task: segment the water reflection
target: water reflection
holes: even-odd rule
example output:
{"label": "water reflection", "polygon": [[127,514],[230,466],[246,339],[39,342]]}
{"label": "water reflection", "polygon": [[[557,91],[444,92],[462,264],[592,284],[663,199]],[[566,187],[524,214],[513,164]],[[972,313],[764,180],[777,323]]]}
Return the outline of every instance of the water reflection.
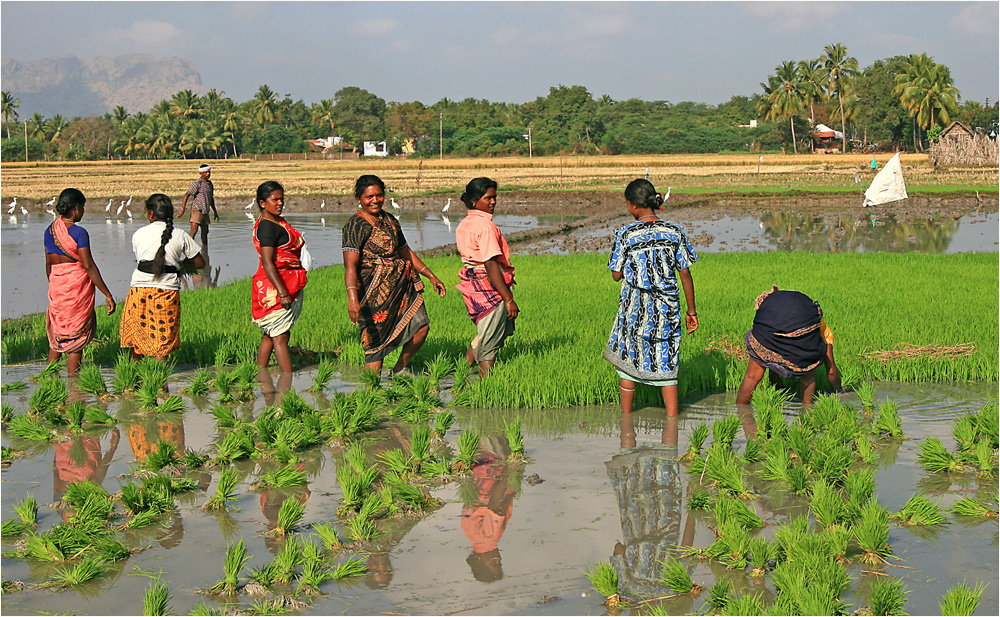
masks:
{"label": "water reflection", "polygon": [[[100,437],[92,434],[75,435],[53,447],[54,457],[54,469],[53,502],[60,502],[69,484],[88,480],[94,484],[102,486],[120,441],[120,433],[116,425],[110,432],[111,436],[107,452],[103,454]],[[63,518],[67,519],[73,513],[68,509],[62,511]]]}
{"label": "water reflection", "polygon": [[475,579],[481,582],[493,582],[501,579],[503,574],[499,542],[512,515],[515,490],[511,487],[507,459],[510,454],[510,447],[505,437],[485,435],[481,439],[479,451],[474,461],[471,479],[462,484],[460,490],[464,503],[462,512],[461,528],[471,544],[472,550],[466,560]]}
{"label": "water reflection", "polygon": [[898,220],[893,214],[868,209],[856,215],[825,216],[784,211],[771,212],[760,217],[764,238],[772,242],[778,250],[839,253],[856,252],[911,252],[942,253],[947,252],[960,225],[959,219],[948,217]]}

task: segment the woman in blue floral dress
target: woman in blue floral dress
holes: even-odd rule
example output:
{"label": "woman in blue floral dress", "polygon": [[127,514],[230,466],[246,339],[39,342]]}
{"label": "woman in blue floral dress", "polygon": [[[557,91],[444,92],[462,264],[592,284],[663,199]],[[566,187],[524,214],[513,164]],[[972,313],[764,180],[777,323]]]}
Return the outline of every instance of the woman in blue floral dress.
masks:
{"label": "woman in blue floral dress", "polygon": [[622,281],[618,314],[603,356],[615,366],[620,378],[620,394],[623,413],[631,413],[636,382],[660,387],[668,417],[677,416],[678,410],[677,373],[681,334],[680,301],[675,270],[679,273],[687,307],[685,318],[686,331],[689,335],[698,328],[693,281],[688,267],[698,259],[680,225],[660,219],[656,213],[662,208],[663,199],[648,180],[638,179],[631,182],[625,190],[626,210],[637,220],[616,230],[608,267],[615,281]]}

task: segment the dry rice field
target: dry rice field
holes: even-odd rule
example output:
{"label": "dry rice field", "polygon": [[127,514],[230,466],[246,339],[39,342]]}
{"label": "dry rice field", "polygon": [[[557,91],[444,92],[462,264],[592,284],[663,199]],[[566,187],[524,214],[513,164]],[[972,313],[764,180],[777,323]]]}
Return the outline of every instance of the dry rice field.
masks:
{"label": "dry rice field", "polygon": [[[788,189],[831,191],[856,189],[855,172],[864,183],[871,179],[871,154],[828,155],[748,154],[732,155],[654,155],[642,156],[501,158],[389,159],[254,161],[246,159],[210,160],[218,198],[248,197],[263,180],[274,179],[283,183],[288,191],[297,195],[349,195],[356,177],[366,172],[380,175],[398,196],[458,192],[470,178],[484,174],[498,181],[503,190],[540,191],[617,191],[630,180],[648,173],[658,187],[672,186],[678,192],[778,191]],[[122,161],[31,163],[7,163],[0,170],[0,197],[6,203],[15,196],[27,206],[37,208],[68,185],[79,188],[93,201],[130,195],[145,196],[158,191],[178,197],[197,176],[196,167],[203,161],[191,159],[163,161]],[[933,169],[923,154],[903,154],[902,161],[907,184],[914,189],[997,190],[997,169],[976,167]],[[875,155],[880,167],[890,156],[881,154]]]}

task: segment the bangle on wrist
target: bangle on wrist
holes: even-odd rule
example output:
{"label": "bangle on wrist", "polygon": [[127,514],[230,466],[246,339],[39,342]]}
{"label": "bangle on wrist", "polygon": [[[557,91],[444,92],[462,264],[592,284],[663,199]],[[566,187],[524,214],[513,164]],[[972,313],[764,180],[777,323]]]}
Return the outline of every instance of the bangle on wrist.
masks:
{"label": "bangle on wrist", "polygon": [[697,317],[697,312],[686,312],[687,316],[692,317]]}

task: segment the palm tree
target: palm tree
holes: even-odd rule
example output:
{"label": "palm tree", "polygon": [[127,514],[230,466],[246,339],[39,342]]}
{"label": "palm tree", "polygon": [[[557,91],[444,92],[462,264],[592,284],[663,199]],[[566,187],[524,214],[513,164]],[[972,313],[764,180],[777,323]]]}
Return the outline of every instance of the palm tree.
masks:
{"label": "palm tree", "polygon": [[334,120],[336,114],[334,101],[331,99],[323,99],[311,109],[313,120],[324,131],[328,129],[332,135],[335,124]]}
{"label": "palm tree", "polygon": [[10,92],[2,91],[0,94],[2,97],[2,118],[7,130],[7,137],[10,138],[9,124],[18,120],[17,108],[19,107],[20,100],[14,97]]}
{"label": "palm tree", "polygon": [[252,101],[253,107],[254,119],[263,127],[270,123],[275,122],[276,117],[275,110],[277,103],[277,94],[265,84],[260,86]]}
{"label": "palm tree", "polygon": [[801,109],[804,98],[800,85],[798,70],[794,61],[786,61],[776,68],[776,74],[769,79],[769,84],[765,86],[765,91],[770,90],[765,117],[766,119],[779,118],[789,118],[793,144],[793,150],[797,155],[797,147],[794,126],[794,119]]}
{"label": "palm tree", "polygon": [[50,136],[50,141],[54,141],[60,138],[63,131],[69,127],[69,123],[59,114],[57,114],[51,118],[47,124],[47,130]]}
{"label": "palm tree", "polygon": [[831,97],[836,94],[838,98],[840,114],[842,122],[842,152],[846,152],[846,123],[843,100],[847,90],[850,86],[852,79],[858,75],[858,64],[855,58],[847,56],[846,48],[840,43],[824,46],[825,55],[822,59],[826,78],[827,91]]}
{"label": "palm tree", "polygon": [[120,105],[114,108],[113,113],[113,118],[115,122],[120,127],[130,115],[126,108]]}
{"label": "palm tree", "polygon": [[29,137],[37,139],[46,140],[47,138],[47,122],[41,114],[36,113],[28,120],[26,130]]}
{"label": "palm tree", "polygon": [[894,93],[899,96],[902,104],[914,118],[919,128],[926,130],[938,123],[944,125],[950,122],[952,114],[958,114],[959,91],[953,87],[950,72],[946,66],[934,63],[932,58],[923,54],[909,56],[903,73],[897,75]]}
{"label": "palm tree", "polygon": [[169,107],[170,112],[175,116],[187,119],[195,119],[201,117],[201,104],[197,95],[188,89],[177,92],[172,98]]}
{"label": "palm tree", "polygon": [[821,60],[815,59],[798,61],[797,70],[799,77],[800,90],[802,91],[804,103],[808,103],[810,115],[809,119],[811,128],[815,129],[815,121],[814,104],[823,100],[823,69]]}

